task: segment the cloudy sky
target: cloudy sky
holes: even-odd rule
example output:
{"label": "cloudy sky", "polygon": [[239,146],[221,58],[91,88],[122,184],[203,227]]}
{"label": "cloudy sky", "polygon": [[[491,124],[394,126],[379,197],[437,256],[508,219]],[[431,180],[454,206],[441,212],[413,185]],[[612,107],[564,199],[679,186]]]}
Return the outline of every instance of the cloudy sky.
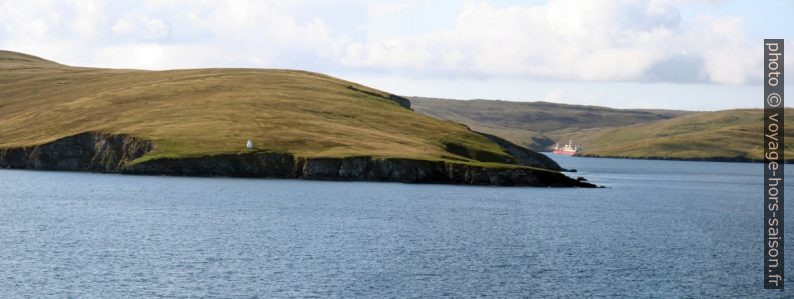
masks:
{"label": "cloudy sky", "polygon": [[[105,67],[156,69],[218,67],[287,68],[322,72],[398,94],[462,99],[481,98],[520,101],[546,101],[628,108],[661,108],[707,110],[746,107],[762,107],[763,38],[786,38],[787,54],[794,50],[794,1],[726,1],[640,0],[588,1],[559,0],[541,1],[460,1],[442,0],[366,1],[362,0],[268,1],[70,1],[0,0],[0,49],[24,52],[71,65]],[[791,69],[793,57],[785,63]]]}

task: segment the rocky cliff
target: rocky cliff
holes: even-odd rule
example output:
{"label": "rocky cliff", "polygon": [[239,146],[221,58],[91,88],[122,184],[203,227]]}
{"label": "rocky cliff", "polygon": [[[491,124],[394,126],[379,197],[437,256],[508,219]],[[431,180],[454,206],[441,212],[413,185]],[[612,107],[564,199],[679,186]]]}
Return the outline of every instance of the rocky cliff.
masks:
{"label": "rocky cliff", "polygon": [[47,170],[75,170],[82,171],[115,172],[123,168],[126,163],[144,155],[154,148],[153,143],[124,135],[114,135],[89,132],[63,138],[38,146],[19,148],[0,149],[0,168],[32,169]]}
{"label": "rocky cliff", "polygon": [[156,148],[153,143],[128,136],[97,133],[83,133],[33,147],[4,149],[0,151],[0,168],[55,170],[69,170],[140,174],[282,178],[291,178],[323,180],[368,181],[383,181],[417,183],[435,183],[514,186],[596,187],[591,184],[575,180],[555,171],[525,167],[488,167],[443,161],[434,161],[410,159],[363,157],[329,158],[312,158],[296,157],[289,153],[255,152],[187,158],[158,158],[136,163],[129,163]]}

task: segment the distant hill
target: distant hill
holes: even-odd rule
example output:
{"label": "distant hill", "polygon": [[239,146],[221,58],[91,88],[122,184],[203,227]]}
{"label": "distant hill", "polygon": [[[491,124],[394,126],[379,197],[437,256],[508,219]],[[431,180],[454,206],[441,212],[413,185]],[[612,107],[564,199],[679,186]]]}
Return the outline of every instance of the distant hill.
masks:
{"label": "distant hill", "polygon": [[689,111],[665,110],[617,109],[594,106],[570,105],[545,102],[517,102],[493,100],[459,100],[413,97],[409,97],[415,110],[435,117],[452,120],[466,124],[475,130],[493,134],[534,150],[547,150],[557,142],[568,142],[564,139],[571,132],[594,131],[662,120],[693,113]]}
{"label": "distant hill", "polygon": [[[407,99],[358,84],[321,74],[294,70],[256,69],[197,69],[153,71],[71,67],[22,53],[0,50],[0,167],[43,169],[73,169],[175,174],[263,176],[426,182],[442,182],[511,185],[577,185],[552,170],[561,170],[555,162],[542,155],[510,145],[473,131],[461,124],[437,119],[411,110]],[[247,139],[253,140],[255,149],[244,148]],[[279,174],[273,174],[271,164],[279,165]]]}
{"label": "distant hill", "polygon": [[[600,131],[594,134],[580,133],[571,133],[568,137],[576,140],[583,139],[587,134],[587,143],[581,151],[581,155],[613,157],[671,159],[685,159],[730,161],[763,160],[763,109],[740,109],[698,113],[650,123]],[[786,143],[785,154],[788,160],[792,160],[794,153],[792,143]],[[786,122],[794,123],[794,109],[786,109]],[[794,140],[794,130],[785,130],[785,135],[788,140]]]}
{"label": "distant hill", "polygon": [[[713,112],[703,112],[668,110],[616,109],[603,107],[559,104],[544,102],[516,102],[489,100],[454,100],[411,97],[414,109],[430,115],[460,122],[469,125],[472,129],[497,135],[516,143],[539,151],[548,150],[556,143],[566,143],[571,140],[580,145],[579,155],[590,156],[637,158],[739,161],[762,160],[762,139],[763,111],[759,109],[728,110]],[[786,156],[793,159],[791,146],[786,146]],[[793,116],[788,108],[786,120],[791,121]],[[792,135],[793,130],[786,130],[786,136]]]}

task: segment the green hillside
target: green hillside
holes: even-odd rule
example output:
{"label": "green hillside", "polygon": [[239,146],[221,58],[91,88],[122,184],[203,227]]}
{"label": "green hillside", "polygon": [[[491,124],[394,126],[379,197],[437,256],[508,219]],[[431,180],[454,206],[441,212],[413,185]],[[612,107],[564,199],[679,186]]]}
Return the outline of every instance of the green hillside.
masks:
{"label": "green hillside", "polygon": [[[642,158],[727,160],[760,160],[762,156],[762,139],[763,111],[759,109],[729,110],[713,112],[700,112],[668,110],[616,109],[602,107],[535,102],[516,102],[485,100],[455,100],[420,98],[411,98],[414,108],[418,111],[441,118],[453,120],[469,125],[472,129],[501,136],[513,142],[539,151],[547,150],[556,143],[566,143],[571,139],[580,146],[579,155],[592,156]],[[786,146],[786,157],[794,157],[790,152],[791,146]],[[791,121],[792,113],[788,111],[786,119]],[[786,136],[791,136],[793,130],[786,130]]]}
{"label": "green hillside", "polygon": [[[571,132],[592,132],[608,128],[613,128],[636,124],[653,122],[691,113],[687,111],[665,110],[617,109],[594,106],[570,105],[545,102],[518,102],[491,100],[458,100],[411,97],[412,107],[418,111],[436,117],[463,123],[475,130],[500,136],[517,144],[536,150],[546,150],[557,142],[567,142]],[[584,141],[577,138],[576,142],[580,143]]]}
{"label": "green hillside", "polygon": [[401,98],[354,83],[320,74],[302,71],[266,69],[201,69],[154,71],[70,67],[21,53],[0,50],[0,149],[38,145],[84,132],[123,134],[155,142],[156,149],[133,163],[155,158],[178,158],[245,152],[245,140],[252,139],[258,151],[286,152],[303,157],[334,157],[369,156],[451,161],[473,164],[510,161],[512,156],[495,143],[455,122],[439,120],[413,111],[400,103]]}
{"label": "green hillside", "polygon": [[[721,159],[744,159],[763,160],[763,109],[741,109],[699,113],[651,123],[601,131],[589,137],[589,141],[580,152],[583,155],[640,158]],[[794,120],[794,110],[786,109],[786,121],[790,123]],[[791,144],[787,143],[785,154],[789,159],[794,158]],[[794,132],[786,129],[785,136],[790,140],[794,140]],[[578,138],[574,133],[570,138]]]}

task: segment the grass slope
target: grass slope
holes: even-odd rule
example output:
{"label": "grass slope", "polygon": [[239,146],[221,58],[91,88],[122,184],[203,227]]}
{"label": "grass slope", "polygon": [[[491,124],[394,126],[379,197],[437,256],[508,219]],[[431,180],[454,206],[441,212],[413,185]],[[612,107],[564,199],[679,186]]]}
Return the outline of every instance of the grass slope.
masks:
{"label": "grass slope", "polygon": [[64,137],[90,131],[129,135],[154,141],[158,149],[139,160],[161,157],[185,157],[244,152],[245,141],[251,137],[259,150],[287,152],[306,157],[374,156],[456,161],[495,166],[445,151],[445,144],[451,144],[491,156],[509,156],[498,145],[458,123],[440,120],[415,112],[389,100],[387,93],[325,75],[303,71],[252,69],[203,69],[152,71],[70,67],[21,53],[0,50],[0,148],[28,146],[46,143]]}
{"label": "grass slope", "polygon": [[[546,150],[556,142],[567,142],[572,132],[596,132],[604,129],[657,121],[691,113],[686,111],[668,110],[616,109],[593,106],[571,105],[542,102],[516,102],[492,100],[457,100],[411,97],[412,107],[418,111],[437,117],[463,123],[475,130],[500,136],[520,145],[536,150]],[[576,139],[578,143],[585,141]]]}
{"label": "grass slope", "polygon": [[[763,155],[762,143],[763,111],[759,109],[745,109],[710,112],[698,112],[666,110],[617,109],[589,106],[569,105],[539,102],[516,102],[481,100],[464,101],[422,98],[411,98],[415,109],[433,116],[462,122],[477,130],[499,135],[516,143],[538,150],[546,149],[556,142],[565,143],[571,139],[581,146],[580,155],[638,158],[695,159],[712,159],[716,158],[761,160]],[[794,111],[787,109],[787,122],[793,122]],[[786,157],[794,157],[790,145],[785,148]],[[786,130],[786,136],[791,139],[794,131]]]}
{"label": "grass slope", "polygon": [[[763,109],[741,109],[699,113],[657,122],[601,131],[591,136],[587,146],[581,150],[581,154],[603,156],[639,158],[649,157],[691,159],[730,158],[738,157],[756,160],[763,160]],[[794,122],[794,109],[786,109],[786,122]],[[786,157],[794,157],[791,144],[787,143],[785,150]],[[794,138],[794,131],[786,129],[785,136],[789,139]]]}

